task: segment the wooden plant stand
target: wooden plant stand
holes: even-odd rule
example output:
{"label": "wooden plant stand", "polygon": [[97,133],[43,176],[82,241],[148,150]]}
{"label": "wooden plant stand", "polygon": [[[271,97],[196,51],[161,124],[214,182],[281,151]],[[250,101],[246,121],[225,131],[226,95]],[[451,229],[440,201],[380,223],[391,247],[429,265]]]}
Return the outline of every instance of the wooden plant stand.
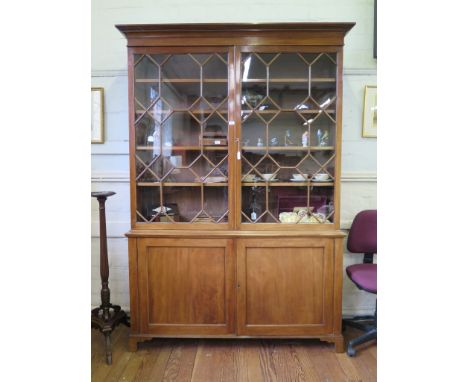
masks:
{"label": "wooden plant stand", "polygon": [[105,216],[105,200],[116,193],[108,190],[108,192],[92,192],[90,196],[96,197],[99,203],[100,237],[100,258],[101,294],[101,305],[91,311],[91,327],[99,330],[105,335],[106,357],[106,361],[109,366],[112,362],[111,340],[110,336],[115,327],[121,323],[130,326],[128,317],[121,307],[110,303],[110,290],[108,286],[109,269],[107,247],[106,219]]}

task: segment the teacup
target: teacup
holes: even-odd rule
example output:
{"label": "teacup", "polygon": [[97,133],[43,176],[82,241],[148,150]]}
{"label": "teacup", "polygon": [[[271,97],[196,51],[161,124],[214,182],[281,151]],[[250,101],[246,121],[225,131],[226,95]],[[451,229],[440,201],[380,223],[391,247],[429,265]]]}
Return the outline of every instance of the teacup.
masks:
{"label": "teacup", "polygon": [[329,174],[325,173],[315,173],[313,177],[314,180],[323,181],[330,179],[330,178]]}
{"label": "teacup", "polygon": [[293,179],[296,180],[307,180],[307,175],[303,174],[293,174]]}
{"label": "teacup", "polygon": [[262,174],[263,179],[267,181],[272,180],[274,179],[274,175],[276,174]]}

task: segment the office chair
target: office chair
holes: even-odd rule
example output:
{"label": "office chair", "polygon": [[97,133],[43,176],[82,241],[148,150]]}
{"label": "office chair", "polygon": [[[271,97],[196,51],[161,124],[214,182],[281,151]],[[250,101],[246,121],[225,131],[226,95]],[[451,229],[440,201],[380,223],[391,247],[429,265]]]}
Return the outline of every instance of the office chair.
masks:
{"label": "office chair", "polygon": [[[358,213],[354,219],[348,236],[347,247],[349,252],[354,253],[364,253],[363,263],[349,266],[346,268],[346,272],[351,281],[360,289],[377,295],[377,264],[373,264],[373,255],[377,253],[377,210],[366,210]],[[343,320],[343,327],[350,326],[363,330],[364,334],[349,341],[347,350],[347,354],[352,357],[356,354],[355,346],[359,345],[377,338],[377,301],[374,316],[361,316]]]}

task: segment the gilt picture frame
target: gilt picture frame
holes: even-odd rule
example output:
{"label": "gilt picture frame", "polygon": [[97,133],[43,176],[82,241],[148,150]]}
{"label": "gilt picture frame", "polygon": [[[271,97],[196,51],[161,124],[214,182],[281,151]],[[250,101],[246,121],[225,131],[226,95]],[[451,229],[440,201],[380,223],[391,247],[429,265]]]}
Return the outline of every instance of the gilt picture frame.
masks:
{"label": "gilt picture frame", "polygon": [[365,85],[364,96],[363,116],[362,127],[362,137],[367,138],[377,138],[377,86],[373,85]]}
{"label": "gilt picture frame", "polygon": [[100,87],[92,87],[91,90],[91,144],[100,144],[104,143],[104,88]]}

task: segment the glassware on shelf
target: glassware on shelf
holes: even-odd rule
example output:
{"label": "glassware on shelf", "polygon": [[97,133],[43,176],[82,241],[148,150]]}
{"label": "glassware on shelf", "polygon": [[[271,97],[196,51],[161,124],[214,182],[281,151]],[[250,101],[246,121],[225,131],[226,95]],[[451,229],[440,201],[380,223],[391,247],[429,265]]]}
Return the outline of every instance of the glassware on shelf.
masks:
{"label": "glassware on shelf", "polygon": [[317,145],[320,146],[327,146],[329,141],[329,135],[327,130],[318,129],[316,133]]}
{"label": "glassware on shelf", "polygon": [[334,205],[333,201],[331,201],[328,203],[328,207],[327,216],[330,216],[334,211]]}
{"label": "glassware on shelf", "polygon": [[260,212],[260,208],[256,201],[256,188],[254,187],[252,187],[252,200],[250,206],[250,217],[252,221],[258,220],[257,219],[258,217]]}
{"label": "glassware on shelf", "polygon": [[262,138],[258,138],[257,145],[259,147],[263,147],[264,145],[263,139]]}
{"label": "glassware on shelf", "polygon": [[294,145],[291,139],[291,133],[290,129],[287,129],[285,135],[284,140],[284,144],[285,146],[289,146]]}
{"label": "glassware on shelf", "polygon": [[250,92],[250,93],[245,94],[242,98],[242,103],[243,105],[246,101],[251,107],[255,108],[259,105],[260,101],[264,98],[264,96],[260,94]]}
{"label": "glassware on shelf", "polygon": [[325,203],[320,207],[316,211],[322,215],[323,215],[324,219],[329,216],[334,212],[334,205],[332,200],[328,199],[327,199]]}
{"label": "glassware on shelf", "polygon": [[243,176],[242,179],[245,182],[255,182],[257,179],[255,174],[247,174]]}
{"label": "glassware on shelf", "polygon": [[160,137],[159,130],[157,129],[155,129],[155,131],[147,137],[147,141],[148,143],[152,143],[157,142],[159,145],[160,143]]}
{"label": "glassware on shelf", "polygon": [[271,138],[270,142],[270,146],[278,146],[279,143],[278,138],[274,137],[272,138]]}
{"label": "glassware on shelf", "polygon": [[158,95],[158,91],[152,86],[150,88],[150,93],[149,97],[151,102],[152,102],[156,99]]}
{"label": "glassware on shelf", "polygon": [[148,145],[153,147],[153,155],[155,156],[160,154],[160,145],[161,141],[160,130],[156,127],[153,133],[147,137],[147,143]]}

